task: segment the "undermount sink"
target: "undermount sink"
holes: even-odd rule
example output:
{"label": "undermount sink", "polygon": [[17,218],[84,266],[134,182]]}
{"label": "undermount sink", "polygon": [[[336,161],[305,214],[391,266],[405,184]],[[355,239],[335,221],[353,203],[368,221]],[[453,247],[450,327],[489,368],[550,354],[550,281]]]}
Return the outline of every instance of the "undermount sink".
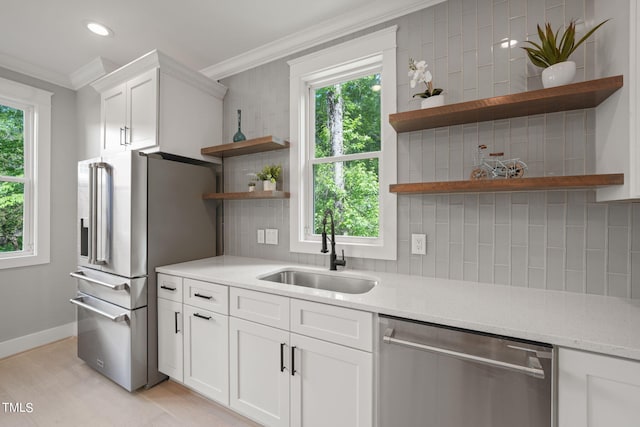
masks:
{"label": "undermount sink", "polygon": [[268,274],[264,276],[258,277],[258,279],[285,284],[326,290],[343,293],[354,294],[361,294],[370,291],[378,282],[373,279],[348,276],[344,276],[325,274],[301,270],[288,269]]}

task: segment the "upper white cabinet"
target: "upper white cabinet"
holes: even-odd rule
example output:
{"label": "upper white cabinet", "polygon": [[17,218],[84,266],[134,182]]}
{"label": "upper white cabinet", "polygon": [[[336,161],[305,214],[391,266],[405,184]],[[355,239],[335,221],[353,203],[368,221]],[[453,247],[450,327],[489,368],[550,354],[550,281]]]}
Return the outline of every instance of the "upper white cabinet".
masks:
{"label": "upper white cabinet", "polygon": [[640,362],[562,348],[559,350],[558,399],[558,427],[607,427],[611,426],[622,427],[634,427],[639,425],[640,415]]}
{"label": "upper white cabinet", "polygon": [[596,108],[596,142],[595,165],[597,174],[624,172],[624,185],[597,189],[597,201],[603,201],[636,199],[640,198],[640,92],[638,86],[638,76],[640,72],[640,43],[639,39],[640,9],[636,0],[594,1],[595,23],[608,19],[612,19],[595,33],[596,53],[594,60],[595,78],[622,74],[624,78],[624,86]]}
{"label": "upper white cabinet", "polygon": [[134,149],[149,153],[160,152],[210,161],[211,157],[204,159],[200,152],[201,148],[210,146],[211,142],[222,139],[222,101],[226,92],[225,87],[197,72],[189,69],[156,50],[95,81],[92,85],[101,95],[101,149],[102,153]]}

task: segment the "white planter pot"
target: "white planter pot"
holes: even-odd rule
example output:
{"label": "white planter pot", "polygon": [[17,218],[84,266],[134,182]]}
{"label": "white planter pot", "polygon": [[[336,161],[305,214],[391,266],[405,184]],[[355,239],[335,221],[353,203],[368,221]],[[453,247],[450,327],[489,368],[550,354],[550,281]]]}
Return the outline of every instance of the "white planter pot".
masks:
{"label": "white planter pot", "polygon": [[276,189],[276,183],[269,181],[271,180],[266,180],[264,181],[263,182],[263,190],[266,191],[275,191]]}
{"label": "white planter pot", "polygon": [[444,95],[440,94],[442,95],[437,95],[426,98],[423,98],[421,102],[421,107],[422,109],[440,106],[444,105],[445,99],[444,100]]}
{"label": "white planter pot", "polygon": [[254,192],[255,190],[255,185],[253,186],[249,186],[248,189],[249,192]]}
{"label": "white planter pot", "polygon": [[568,84],[573,82],[576,72],[576,64],[572,61],[567,61],[558,63],[544,69],[542,73],[542,84],[544,88],[549,88]]}

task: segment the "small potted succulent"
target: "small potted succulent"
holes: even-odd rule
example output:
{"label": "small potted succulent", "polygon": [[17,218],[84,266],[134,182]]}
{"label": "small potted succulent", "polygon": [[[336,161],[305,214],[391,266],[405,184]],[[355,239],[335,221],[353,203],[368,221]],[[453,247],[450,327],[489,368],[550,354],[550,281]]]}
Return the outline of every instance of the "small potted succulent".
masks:
{"label": "small potted succulent", "polygon": [[408,75],[411,79],[410,84],[411,88],[415,88],[417,84],[424,83],[426,87],[425,91],[414,94],[413,97],[417,97],[422,98],[421,107],[426,108],[443,105],[444,103],[444,95],[442,95],[443,89],[439,88],[434,88],[432,74],[427,68],[428,66],[424,60],[415,62],[413,58],[410,58],[409,63],[409,70]]}
{"label": "small potted succulent", "polygon": [[248,175],[247,173],[248,179],[248,191],[250,192],[254,192],[256,187],[257,181],[257,174],[253,173],[249,173]]}
{"label": "small potted succulent", "polygon": [[279,165],[266,165],[257,175],[258,179],[263,181],[263,191],[276,191],[276,183],[282,171],[282,167]]}
{"label": "small potted succulent", "polygon": [[589,37],[608,20],[605,20],[593,28],[588,32],[579,40],[575,42],[576,25],[576,21],[571,21],[561,36],[559,29],[554,33],[549,23],[545,23],[545,31],[538,24],[537,29],[540,43],[525,41],[533,47],[523,47],[527,54],[533,65],[543,68],[542,75],[542,83],[544,88],[554,87],[567,84],[572,82],[576,71],[576,66],[574,61],[569,61],[570,55]]}

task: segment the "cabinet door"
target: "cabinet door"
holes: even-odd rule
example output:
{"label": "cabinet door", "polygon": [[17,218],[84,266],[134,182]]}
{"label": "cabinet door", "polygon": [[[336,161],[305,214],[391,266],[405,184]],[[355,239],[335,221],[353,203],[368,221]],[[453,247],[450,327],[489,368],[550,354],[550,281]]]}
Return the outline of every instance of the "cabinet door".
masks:
{"label": "cabinet door", "polygon": [[236,318],[230,316],[230,407],[236,411],[249,417],[267,426],[289,427],[289,371],[285,366],[288,359],[289,350],[288,341],[289,332]]}
{"label": "cabinet door", "polygon": [[639,425],[640,415],[640,363],[624,359],[566,349],[559,349],[558,410],[559,427],[607,427],[611,426],[622,427],[634,427]]}
{"label": "cabinet door", "polygon": [[291,333],[290,341],[294,356],[291,365],[293,372],[291,390],[291,417],[293,426],[316,427],[372,427],[372,403],[373,397],[372,374],[372,354],[370,353]]}
{"label": "cabinet door", "polygon": [[184,359],[184,383],[202,394],[223,404],[228,405],[229,390],[228,363],[228,316],[223,315],[191,306],[184,305],[185,318]]}
{"label": "cabinet door", "polygon": [[158,83],[158,69],[153,69],[129,81],[126,86],[127,108],[127,144],[130,149],[140,149],[158,145],[157,136],[158,114],[158,94],[159,90]]}
{"label": "cabinet door", "polygon": [[158,370],[178,381],[183,382],[183,334],[182,303],[159,298],[158,301]]}
{"label": "cabinet door", "polygon": [[101,97],[102,98],[101,149],[102,152],[112,152],[123,151],[125,148],[125,134],[124,136],[126,117],[126,85],[122,84],[114,88],[103,93]]}

